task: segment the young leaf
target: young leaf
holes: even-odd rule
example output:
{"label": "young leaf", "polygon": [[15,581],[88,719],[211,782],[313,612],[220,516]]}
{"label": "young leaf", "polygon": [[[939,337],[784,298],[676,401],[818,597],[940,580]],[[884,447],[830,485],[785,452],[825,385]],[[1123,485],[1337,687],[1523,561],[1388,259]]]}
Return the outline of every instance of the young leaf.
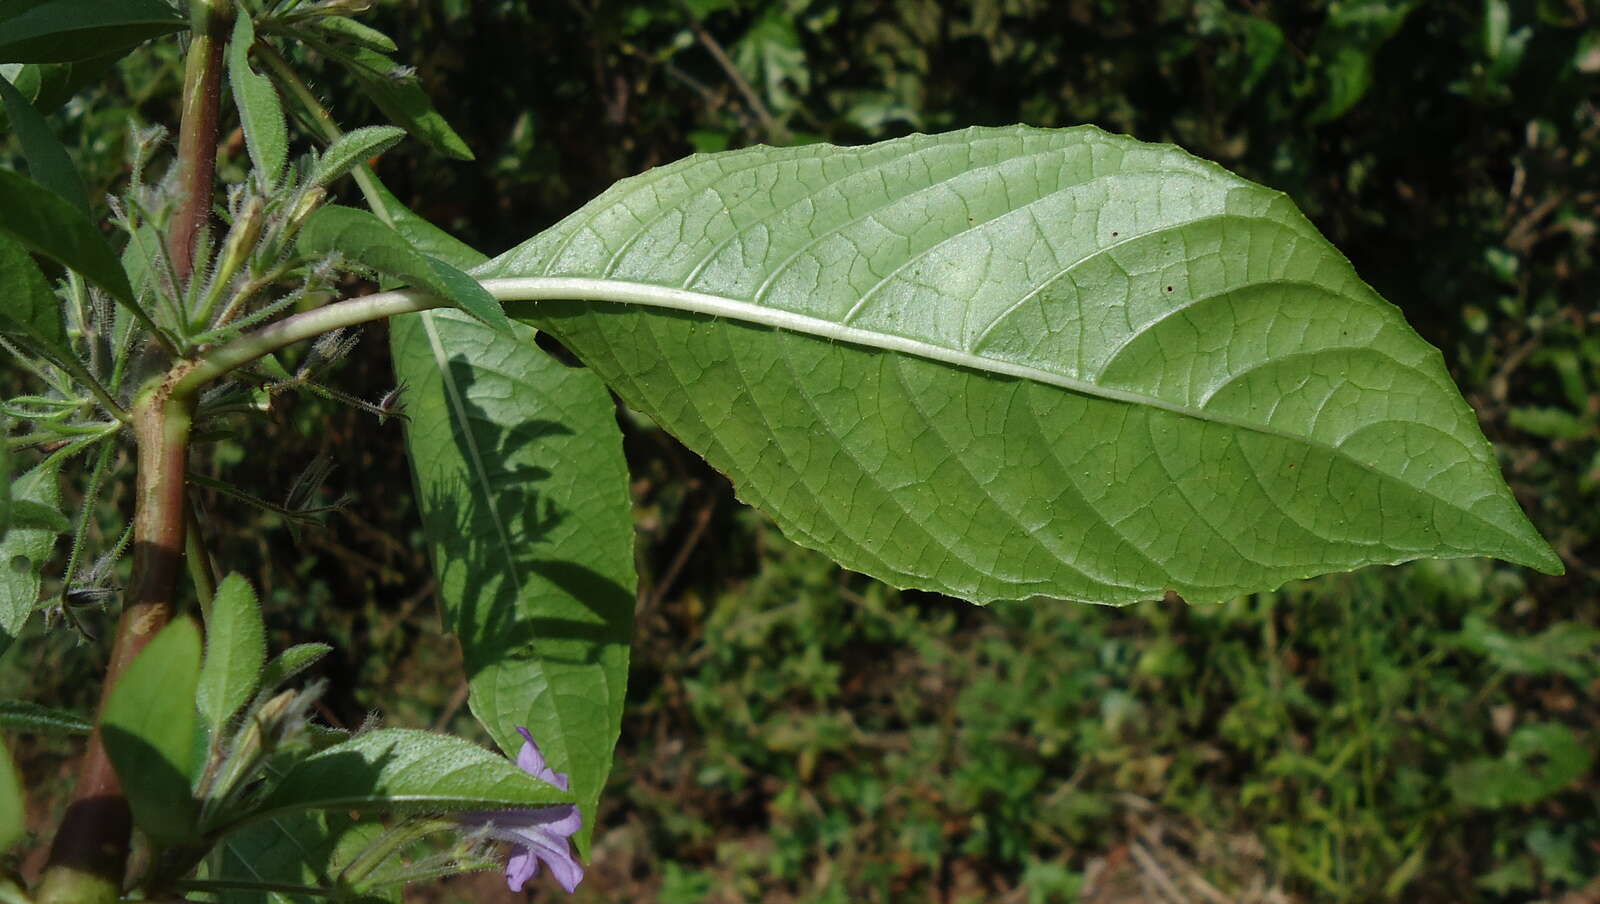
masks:
{"label": "young leaf", "polygon": [[372,156],[379,154],[397,144],[406,134],[404,130],[393,126],[369,126],[346,133],[328,147],[322,155],[308,181],[308,186],[326,186]]}
{"label": "young leaf", "polygon": [[85,213],[47,188],[14,172],[0,169],[0,235],[8,235],[31,250],[45,255],[77,271],[117,299],[132,304],[133,298],[127,277],[107,242]]}
{"label": "young leaf", "polygon": [[1439,352],[1422,340],[1283,196],[1166,145],[1150,145],[1085,127],[1057,131],[1018,127],[911,136],[866,147],[763,147],[691,158],[626,180],[551,229],[474,271],[502,297],[580,299],[527,307],[526,318],[555,335],[618,392],[732,477],[744,499],[768,512],[793,539],[897,586],[930,589],[979,601],[1043,596],[1122,604],[1175,592],[1192,601],[1217,601],[1324,572],[1426,557],[1489,555],[1556,573],[1563,565],[1516,505],[1472,411],[1452,385]]}
{"label": "young leaf", "polygon": [[219,736],[227,722],[256,692],[266,658],[265,628],[256,595],[248,582],[236,572],[227,576],[217,588],[206,625],[205,655],[199,678],[197,699],[200,712],[213,736]]}
{"label": "young leaf", "polygon": [[[13,526],[0,541],[0,654],[4,653],[18,635],[34,609],[40,592],[41,572],[55,546],[56,534],[48,529]],[[36,503],[59,510],[60,496],[57,465],[46,463],[36,467],[15,480],[9,488],[14,504],[23,501]]]}
{"label": "young leaf", "polygon": [[87,214],[89,210],[86,190],[81,177],[66,151],[45,120],[28,100],[5,77],[0,77],[0,96],[29,166],[31,176],[39,183],[55,192]]}
{"label": "young leaf", "polygon": [[26,835],[26,814],[25,799],[21,785],[21,781],[9,751],[4,743],[0,743],[0,853],[4,852]]}
{"label": "young leaf", "polygon": [[512,761],[458,738],[416,730],[386,729],[363,734],[305,758],[288,771],[249,821],[312,809],[359,811],[443,813],[541,806],[571,802],[571,795],[522,772]]}
{"label": "young leaf", "polygon": [[0,334],[21,338],[38,346],[40,350],[53,357],[72,355],[61,316],[60,303],[37,264],[22,246],[4,235],[0,235],[0,285],[6,288],[5,304],[0,304]]}
{"label": "young leaf", "polygon": [[361,47],[338,47],[322,45],[321,49],[348,69],[364,92],[384,114],[411,134],[438,151],[456,159],[471,161],[474,157],[467,145],[435,108],[414,77],[408,76],[399,64],[377,52]]}
{"label": "young leaf", "polygon": [[418,252],[401,235],[370,213],[352,208],[330,205],[319,209],[308,218],[298,237],[298,245],[302,253],[313,257],[338,251],[347,258],[401,281],[432,292],[493,327],[509,333],[511,324],[498,302],[474,280],[451,267]]}
{"label": "young leaf", "polygon": [[99,721],[106,749],[122,783],[138,826],[159,842],[181,842],[192,838],[198,809],[189,789],[198,754],[195,743],[196,712],[195,701],[201,658],[201,638],[193,621],[183,617],[164,628],[135,660],[108,695]]}
{"label": "young leaf", "polygon": [[0,702],[0,728],[33,733],[88,734],[93,726],[80,716],[69,711],[51,708],[28,702],[12,700]]}
{"label": "young leaf", "polygon": [[386,53],[398,50],[395,42],[383,33],[351,18],[340,16],[319,16],[309,20],[306,24],[322,32],[324,37],[334,40],[345,41],[375,51]]}
{"label": "young leaf", "polygon": [[269,662],[261,673],[260,686],[261,692],[268,693],[274,691],[332,651],[332,646],[320,643],[306,643],[290,647]]}
{"label": "young leaf", "polygon": [[566,367],[534,345],[532,330],[519,325],[509,336],[451,311],[397,318],[391,325],[391,346],[397,377],[407,385],[407,441],[444,607],[444,625],[460,638],[470,683],[470,708],[509,756],[523,746],[517,726],[530,728],[555,771],[567,773],[585,820],[576,841],[585,852],[621,725],[636,586],[628,474],[613,406],[605,387],[590,371]]}
{"label": "young leaf", "polygon": [[86,59],[127,50],[151,38],[183,29],[188,24],[169,4],[155,0],[50,0],[25,9],[0,23],[0,62],[62,62]]}
{"label": "young leaf", "polygon": [[249,67],[249,52],[255,41],[255,33],[248,11],[240,10],[236,17],[227,57],[229,79],[250,156],[256,168],[269,183],[275,183],[282,172],[287,156],[288,140],[286,119],[277,92],[270,79],[255,72]]}

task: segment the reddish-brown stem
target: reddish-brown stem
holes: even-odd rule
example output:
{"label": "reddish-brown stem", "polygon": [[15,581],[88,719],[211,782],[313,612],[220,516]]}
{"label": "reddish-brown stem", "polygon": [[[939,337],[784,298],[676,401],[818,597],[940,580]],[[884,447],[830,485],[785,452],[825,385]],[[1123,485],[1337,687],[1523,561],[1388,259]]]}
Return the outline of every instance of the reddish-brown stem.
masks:
{"label": "reddish-brown stem", "polygon": [[[132,582],[128,585],[102,692],[101,708],[130,664],[171,618],[178,578],[182,570],[187,509],[184,493],[193,393],[176,390],[194,363],[181,360],[164,377],[141,392],[130,414],[137,455]],[[125,879],[132,826],[131,811],[96,726],[85,751],[73,797],[52,844],[48,864],[34,898],[37,904],[110,904],[118,899]],[[232,20],[231,0],[191,0],[191,42],[187,57],[177,165],[177,207],[168,233],[168,248],[179,279],[188,279],[193,272],[195,240],[208,221],[214,182],[223,56]]]}
{"label": "reddish-brown stem", "polygon": [[191,43],[185,63],[185,77],[178,149],[178,193],[175,212],[168,238],[168,250],[178,279],[187,280],[193,271],[195,240],[209,222],[216,159],[224,49],[232,23],[231,6],[214,0],[194,0],[191,13]]}
{"label": "reddish-brown stem", "polygon": [[[133,660],[171,618],[176,585],[182,567],[187,509],[184,494],[192,400],[172,397],[172,389],[191,365],[183,363],[140,397],[131,414],[138,450],[133,572],[107,671],[101,705]],[[91,736],[72,799],[51,849],[50,863],[35,899],[41,904],[74,901],[115,899],[123,880],[129,848],[131,813],[97,729]],[[95,885],[98,893],[85,895]]]}

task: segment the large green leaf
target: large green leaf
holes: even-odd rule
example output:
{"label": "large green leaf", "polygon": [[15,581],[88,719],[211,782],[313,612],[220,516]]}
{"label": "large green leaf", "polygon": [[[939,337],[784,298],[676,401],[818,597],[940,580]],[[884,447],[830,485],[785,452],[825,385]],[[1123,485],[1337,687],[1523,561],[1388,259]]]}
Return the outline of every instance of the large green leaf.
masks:
{"label": "large green leaf", "polygon": [[132,304],[132,291],[117,256],[85,213],[49,189],[14,172],[0,169],[0,235],[9,235],[32,251],[43,254],[77,271],[119,300]]}
{"label": "large green leaf", "polygon": [[1427,557],[1491,555],[1556,573],[1562,564],[1516,506],[1472,412],[1453,387],[1439,352],[1417,336],[1284,196],[1168,146],[1145,144],[1088,127],[1054,130],[1013,127],[904,138],[860,148],[760,148],[692,158],[626,180],[556,226],[475,271],[501,299],[580,299],[529,306],[521,313],[559,338],[618,392],[732,477],[744,499],[769,512],[789,535],[851,567],[900,586],[933,589],[978,601],[1046,596],[1119,604],[1176,592],[1193,601],[1219,600],[1327,571]]}
{"label": "large green leaf", "polygon": [[[41,572],[55,545],[56,535],[52,530],[14,525],[0,541],[0,654],[4,653],[20,633],[37,603],[41,585]],[[13,503],[28,501],[59,509],[60,495],[57,465],[48,463],[36,467],[15,480],[9,488]]]}
{"label": "large green leaf", "polygon": [[28,99],[5,76],[0,76],[0,97],[34,179],[87,213],[89,209],[86,188],[69,155],[44,118]]}
{"label": "large green leaf", "polygon": [[397,375],[407,386],[408,444],[444,604],[446,625],[461,641],[470,684],[472,710],[509,755],[522,747],[517,726],[529,728],[554,769],[567,773],[585,817],[579,850],[585,849],[618,735],[626,689],[635,585],[628,477],[613,405],[604,385],[589,371],[566,367],[534,345],[533,330],[519,324],[510,336],[454,312],[437,312],[395,320],[390,334]]}
{"label": "large green leaf", "polygon": [[290,769],[248,821],[279,817],[309,810],[366,811],[444,814],[454,812],[533,807],[571,802],[572,795],[524,773],[512,761],[458,738],[416,730],[388,729],[368,732],[308,757]]}
{"label": "large green leaf", "polygon": [[164,628],[138,656],[109,693],[99,722],[106,750],[120,778],[137,825],[156,840],[178,843],[192,838],[198,809],[189,789],[199,754],[195,745],[196,693],[201,662],[201,634],[192,620],[182,617]]}
{"label": "large green leaf", "polygon": [[0,23],[0,62],[52,63],[88,59],[131,48],[151,38],[183,29],[187,23],[171,6],[158,0],[48,0],[37,4],[26,4],[24,10]]}

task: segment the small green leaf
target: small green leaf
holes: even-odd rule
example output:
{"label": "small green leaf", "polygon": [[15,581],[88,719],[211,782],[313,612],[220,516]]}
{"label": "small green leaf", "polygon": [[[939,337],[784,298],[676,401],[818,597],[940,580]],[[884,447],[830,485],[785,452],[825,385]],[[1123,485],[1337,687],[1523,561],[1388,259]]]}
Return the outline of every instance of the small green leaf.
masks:
{"label": "small green leaf", "polygon": [[38,346],[40,350],[51,357],[72,355],[61,318],[60,303],[37,264],[22,246],[4,235],[0,235],[0,286],[5,287],[6,301],[0,305],[0,334],[23,338]]}
{"label": "small green leaf", "polygon": [[196,714],[195,701],[201,660],[201,637],[193,621],[185,618],[174,621],[152,640],[110,692],[101,715],[101,731],[108,754],[120,778],[138,826],[159,842],[181,842],[192,839],[198,808],[189,788],[197,758],[195,742]]}
{"label": "small green leaf", "polygon": [[1600,672],[1600,631],[1575,621],[1558,621],[1532,637],[1518,637],[1501,632],[1482,616],[1468,615],[1456,640],[1461,645],[1485,656],[1498,668],[1517,674],[1538,675],[1559,673],[1578,683],[1587,682]]}
{"label": "small green leaf", "polygon": [[213,736],[219,736],[227,722],[256,692],[266,658],[265,628],[255,592],[241,575],[234,573],[227,576],[218,587],[207,619],[204,661],[200,673],[197,698],[200,712]]}
{"label": "small green leaf", "polygon": [[1492,809],[1534,803],[1561,791],[1584,774],[1593,762],[1594,753],[1568,726],[1558,723],[1536,723],[1519,727],[1510,737],[1505,755],[1499,759],[1476,759],[1451,769],[1447,780],[1456,799],[1465,805]]}
{"label": "small green leaf", "polygon": [[75,166],[61,143],[44,119],[30,102],[6,78],[0,77],[0,95],[29,167],[30,175],[40,184],[52,190],[87,214],[89,210],[86,188]]}
{"label": "small green leaf", "polygon": [[331,205],[319,209],[308,218],[299,235],[298,244],[302,253],[313,257],[338,251],[347,258],[400,281],[430,291],[498,330],[509,331],[511,326],[500,305],[472,278],[450,266],[421,254],[402,236],[372,214],[358,209]]}
{"label": "small green leaf", "polygon": [[11,503],[10,525],[20,529],[36,529],[48,531],[58,535],[66,533],[71,530],[71,521],[56,508],[39,503],[25,500],[16,500]]}
{"label": "small green leaf", "polygon": [[384,186],[378,182],[378,194],[395,229],[418,251],[465,270],[476,266],[487,260],[487,256],[467,245],[407,207]]}
{"label": "small green leaf", "polygon": [[320,158],[308,181],[308,186],[326,186],[369,158],[392,147],[405,137],[405,130],[391,126],[369,126],[346,133],[330,145]]}
{"label": "small green leaf", "polygon": [[446,813],[453,812],[540,806],[572,802],[572,795],[523,773],[513,762],[459,738],[416,730],[390,729],[369,732],[310,756],[291,768],[250,820],[310,809],[361,811]]}
{"label": "small green leaf", "polygon": [[344,41],[371,50],[386,53],[397,51],[397,46],[394,41],[382,32],[351,18],[340,16],[322,16],[311,19],[308,24],[322,32],[324,37],[334,40]]}
{"label": "small green leaf", "polygon": [[[369,904],[378,899],[346,897],[348,889],[339,888],[336,878],[343,867],[385,833],[385,827],[376,820],[355,820],[346,814],[308,811],[244,825],[226,834],[217,844],[218,858],[215,869],[207,878],[216,881],[269,882],[326,889],[327,900],[356,900]],[[320,898],[280,895],[242,889],[219,891],[221,904],[286,904],[290,901],[312,903]]]}
{"label": "small green leaf", "polygon": [[0,854],[5,851],[26,835],[26,806],[20,778],[6,744],[0,743]]}
{"label": "small green leaf", "polygon": [[442,287],[444,296],[454,302],[457,307],[474,318],[503,334],[511,334],[513,328],[500,303],[471,276],[445,262],[433,257],[425,257],[433,272],[436,285]]}
{"label": "small green leaf", "polygon": [[270,79],[253,71],[249,63],[250,50],[255,41],[255,33],[248,11],[241,10],[237,16],[227,54],[229,80],[251,159],[269,185],[277,182],[287,159],[288,139],[286,119],[277,92]]}
{"label": "small green leaf", "polygon": [[42,706],[28,701],[0,701],[0,728],[35,733],[50,733],[72,735],[88,734],[92,729],[92,723],[73,712]]}
{"label": "small green leaf", "polygon": [[63,62],[87,59],[129,49],[151,38],[181,30],[188,24],[171,6],[158,0],[48,0],[4,20],[0,33],[0,62]]}
{"label": "small green leaf", "polygon": [[269,662],[261,674],[260,687],[262,693],[269,693],[275,690],[311,666],[332,651],[333,647],[322,643],[306,643],[290,647]]}
{"label": "small green leaf", "polygon": [[0,233],[10,236],[32,251],[43,254],[77,271],[120,301],[132,304],[133,295],[126,275],[106,240],[85,213],[47,188],[14,172],[0,170]]}
{"label": "small green leaf", "polygon": [[[55,546],[56,534],[49,530],[14,526],[0,541],[0,654],[4,653],[18,635],[37,604],[41,583],[41,572]],[[19,501],[34,502],[53,509],[59,509],[60,495],[57,465],[46,462],[18,478],[9,487],[14,506]]]}
{"label": "small green leaf", "polygon": [[408,74],[403,67],[379,53],[360,47],[324,47],[325,52],[346,67],[356,79],[362,90],[386,116],[437,151],[460,160],[474,160],[473,155],[467,145],[435,108],[414,77]]}

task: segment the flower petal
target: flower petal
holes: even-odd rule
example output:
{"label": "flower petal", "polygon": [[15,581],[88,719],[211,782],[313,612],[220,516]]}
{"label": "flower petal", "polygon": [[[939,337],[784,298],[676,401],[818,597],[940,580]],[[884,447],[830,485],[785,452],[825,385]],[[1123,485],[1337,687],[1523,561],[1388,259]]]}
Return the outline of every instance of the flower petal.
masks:
{"label": "flower petal", "polygon": [[524,737],[525,742],[518,755],[517,764],[521,769],[539,779],[564,790],[568,790],[569,783],[567,774],[556,772],[549,767],[540,749],[527,728],[519,726],[517,730]]}

